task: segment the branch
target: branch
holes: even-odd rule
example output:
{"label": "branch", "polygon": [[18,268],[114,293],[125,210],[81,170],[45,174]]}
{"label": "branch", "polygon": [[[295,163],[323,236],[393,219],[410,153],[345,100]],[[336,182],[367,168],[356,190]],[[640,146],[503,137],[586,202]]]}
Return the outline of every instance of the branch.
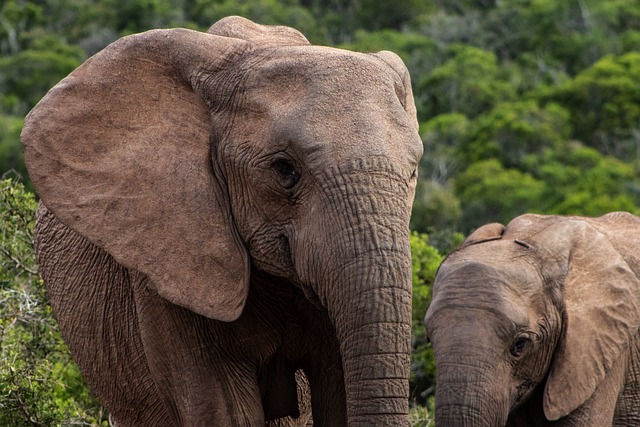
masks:
{"label": "branch", "polygon": [[16,266],[33,275],[38,275],[37,271],[30,268],[24,265],[20,260],[15,257],[6,249],[2,247],[0,247],[0,252],[1,252],[7,257],[13,261],[16,265]]}

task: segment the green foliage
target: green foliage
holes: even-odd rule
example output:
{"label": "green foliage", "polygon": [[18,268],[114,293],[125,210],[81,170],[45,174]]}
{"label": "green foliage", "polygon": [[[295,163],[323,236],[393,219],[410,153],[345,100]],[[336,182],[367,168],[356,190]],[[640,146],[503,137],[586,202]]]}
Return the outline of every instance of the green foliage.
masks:
{"label": "green foliage", "polygon": [[435,415],[434,404],[434,399],[430,398],[428,406],[420,406],[416,405],[411,408],[409,414],[409,427],[435,427],[434,413]]}
{"label": "green foliage", "polygon": [[323,35],[310,11],[299,4],[297,0],[193,0],[188,10],[188,15],[198,26],[206,28],[223,17],[234,15],[238,15],[266,25],[286,25],[297,29],[303,33],[310,41],[318,43],[323,42]]}
{"label": "green foliage", "polygon": [[8,427],[70,425],[109,426],[107,416],[90,395],[77,367],[73,363],[58,330],[50,308],[47,304],[43,285],[37,274],[32,246],[34,217],[37,203],[33,194],[26,192],[23,186],[10,180],[0,181],[0,425]]}
{"label": "green foliage", "polygon": [[546,183],[544,200],[540,202],[540,208],[546,212],[558,214],[575,214],[596,216],[613,211],[626,211],[637,214],[640,194],[640,185],[633,167],[613,157],[603,155],[594,149],[573,141],[557,151],[548,151],[543,157],[536,159],[531,158],[531,163],[526,166],[533,174]]}
{"label": "green foliage", "polygon": [[18,176],[23,180],[29,180],[24,162],[22,145],[20,143],[19,137],[22,127],[23,121],[20,117],[0,115],[0,179],[2,179],[4,174],[12,173]]}
{"label": "green foliage", "polygon": [[120,34],[129,34],[138,32],[142,29],[170,27],[175,26],[182,22],[182,11],[174,6],[177,5],[161,0],[129,0],[125,1],[115,0],[101,0],[105,7],[103,10],[109,14],[110,22],[114,29]]}
{"label": "green foliage", "polygon": [[510,219],[518,215],[529,212],[540,212],[540,208],[545,189],[544,183],[527,173],[514,169],[506,168],[496,159],[492,159],[476,162],[455,179],[456,191],[462,201],[463,213],[462,230],[471,230],[485,223],[496,222],[508,223]]}
{"label": "green foliage", "polygon": [[591,66],[577,74],[574,78],[555,88],[550,90],[549,98],[559,101],[570,111],[574,137],[596,148],[602,152],[612,154],[622,159],[637,159],[640,146],[640,53],[634,52],[618,56],[607,55]]}
{"label": "green foliage", "polygon": [[539,156],[549,149],[558,149],[566,140],[570,132],[568,112],[556,104],[551,104],[541,107],[533,100],[521,100],[519,101],[502,103],[478,117],[470,127],[466,137],[460,145],[457,156],[465,165],[480,161],[493,158],[498,160],[507,167],[519,167],[525,159],[531,156]]}
{"label": "green foliage", "polygon": [[38,35],[32,34],[28,47],[16,54],[0,58],[0,110],[15,115],[22,116],[26,114],[52,86],[80,65],[83,55],[82,50],[77,47],[68,45],[55,36],[49,35]]}
{"label": "green foliage", "polygon": [[428,396],[434,393],[435,377],[435,363],[431,347],[426,338],[426,331],[423,323],[423,319],[431,300],[432,285],[438,268],[443,259],[442,255],[433,247],[429,245],[428,235],[413,232],[410,238],[412,257],[412,286],[413,290],[412,313],[412,342],[413,350],[411,358],[411,378],[410,382],[411,394],[411,400],[424,406]]}
{"label": "green foliage", "polygon": [[512,99],[515,94],[514,88],[503,76],[494,53],[467,45],[455,45],[450,48],[451,58],[435,68],[423,78],[418,81],[418,91],[423,91],[428,94],[422,109],[421,117],[429,118],[444,113],[461,113],[471,118],[492,107],[499,102]]}
{"label": "green foliage", "polygon": [[449,186],[442,185],[435,181],[419,181],[413,206],[410,225],[412,230],[422,231],[443,230],[453,230],[459,227],[462,216],[461,202]]}

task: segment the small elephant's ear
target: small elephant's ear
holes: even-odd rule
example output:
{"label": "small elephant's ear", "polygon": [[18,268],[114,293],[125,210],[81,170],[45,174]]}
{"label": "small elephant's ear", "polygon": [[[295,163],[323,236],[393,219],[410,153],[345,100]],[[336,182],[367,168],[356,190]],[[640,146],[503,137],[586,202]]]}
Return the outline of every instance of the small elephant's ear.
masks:
{"label": "small elephant's ear", "polygon": [[395,89],[398,97],[410,118],[416,130],[420,129],[417,117],[417,111],[413,95],[410,76],[409,72],[401,58],[395,53],[388,51],[381,51],[373,54],[387,64],[392,69],[396,72],[402,81],[402,85],[398,85]]}
{"label": "small elephant's ear", "polygon": [[491,223],[482,226],[477,229],[468,236],[464,241],[460,247],[460,249],[472,245],[489,241],[497,240],[501,239],[505,230],[504,224],[496,223]]}
{"label": "small elephant's ear", "polygon": [[247,47],[244,41],[188,30],[176,29],[152,31],[123,38],[88,60],[51,90],[30,113],[26,120],[22,136],[29,173],[44,204],[65,224],[108,252],[121,264],[146,274],[159,294],[168,300],[208,317],[231,322],[241,314],[248,294],[248,256],[232,221],[225,183],[214,178],[210,142],[212,127],[208,105],[193,89],[205,89],[204,80],[210,82]]}
{"label": "small elephant's ear", "polygon": [[537,247],[547,246],[548,251],[561,255],[567,272],[563,285],[563,297],[565,306],[564,323],[564,332],[557,346],[546,384],[543,400],[545,416],[552,421],[567,415],[588,400],[627,347],[632,336],[636,334],[640,323],[640,282],[625,260],[612,245],[606,236],[585,220],[579,219],[568,219],[551,226],[535,238]]}
{"label": "small elephant's ear", "polygon": [[241,39],[249,42],[256,46],[301,46],[310,44],[304,35],[297,30],[286,26],[276,26],[260,25],[240,16],[229,16],[218,21],[209,28],[208,33],[210,34]]}

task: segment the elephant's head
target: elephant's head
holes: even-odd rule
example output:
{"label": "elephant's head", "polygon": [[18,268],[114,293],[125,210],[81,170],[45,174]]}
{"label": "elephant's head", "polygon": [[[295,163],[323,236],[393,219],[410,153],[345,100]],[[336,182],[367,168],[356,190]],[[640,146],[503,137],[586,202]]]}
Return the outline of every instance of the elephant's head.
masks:
{"label": "elephant's head", "polygon": [[243,312],[253,269],[286,279],[303,289],[309,299],[325,308],[336,329],[342,353],[350,425],[400,425],[407,410],[411,288],[408,223],[422,148],[408,73],[401,60],[390,52],[363,54],[310,45],[301,34],[290,28],[260,26],[237,16],[218,22],[206,33],[182,29],[150,31],[121,39],[94,56],[52,89],[29,115],[22,135],[29,172],[42,201],[62,222],[107,251],[121,264],[146,274],[157,292],[166,299],[212,319],[234,322]]}
{"label": "elephant's head", "polygon": [[448,256],[439,269],[434,285],[432,301],[425,318],[428,335],[434,347],[436,362],[436,423],[448,426],[504,426],[509,418],[526,405],[535,405],[528,413],[543,413],[548,420],[557,420],[577,410],[594,397],[598,388],[606,388],[605,378],[626,350],[640,323],[640,283],[637,278],[638,266],[632,250],[637,243],[640,220],[630,215],[611,214],[600,218],[590,218],[526,215],[516,218],[506,227],[499,224],[484,225],[469,236],[461,247]]}

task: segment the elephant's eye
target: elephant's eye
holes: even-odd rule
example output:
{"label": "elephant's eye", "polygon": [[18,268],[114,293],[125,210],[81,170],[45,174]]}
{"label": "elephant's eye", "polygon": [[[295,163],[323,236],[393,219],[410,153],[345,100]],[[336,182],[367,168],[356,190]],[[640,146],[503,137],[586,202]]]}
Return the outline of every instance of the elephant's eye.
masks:
{"label": "elephant's eye", "polygon": [[283,159],[279,159],[272,164],[280,176],[282,183],[283,187],[289,189],[296,185],[300,179],[300,174],[296,170],[293,164],[289,160]]}
{"label": "elephant's eye", "polygon": [[532,340],[528,336],[524,335],[518,335],[513,341],[510,346],[509,350],[512,356],[517,358],[520,357],[528,350],[532,343]]}

